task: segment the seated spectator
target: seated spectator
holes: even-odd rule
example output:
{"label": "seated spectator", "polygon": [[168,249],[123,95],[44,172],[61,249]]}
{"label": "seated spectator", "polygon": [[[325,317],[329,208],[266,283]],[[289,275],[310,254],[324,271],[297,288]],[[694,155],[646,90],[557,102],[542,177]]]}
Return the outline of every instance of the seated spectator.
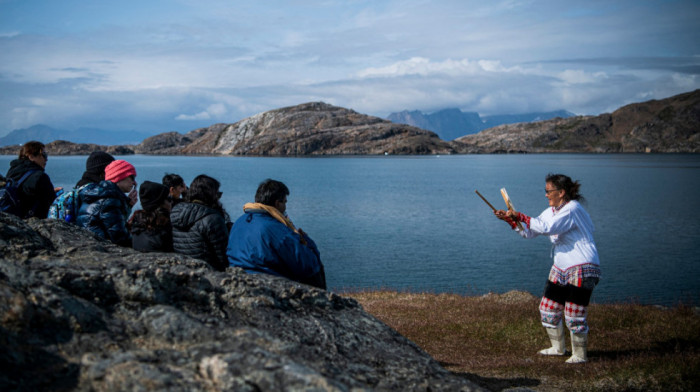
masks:
{"label": "seated spectator", "polygon": [[172,230],[170,219],[170,214],[172,206],[172,199],[166,186],[149,181],[144,181],[141,185],[139,191],[139,198],[143,209],[135,211],[129,222],[129,226],[132,237],[132,244],[134,249],[143,252],[173,252]]}
{"label": "seated spectator", "polygon": [[181,202],[173,207],[170,218],[173,229],[173,247],[175,252],[191,256],[206,261],[217,270],[222,271],[229,265],[226,256],[226,248],[228,240],[228,232],[225,220],[225,212],[218,201],[222,194],[219,190],[220,184],[216,179],[205,175],[199,175],[192,182],[189,188],[186,201]]}
{"label": "seated spectator", "polygon": [[46,218],[48,214],[49,208],[56,196],[56,192],[62,188],[54,188],[49,176],[44,171],[48,158],[44,144],[37,141],[31,141],[26,143],[21,147],[18,158],[14,160],[10,163],[10,167],[6,175],[6,179],[11,179],[16,182],[20,180],[26,172],[33,171],[24,181],[19,188],[18,196],[20,201],[20,218],[27,218],[31,217]]}
{"label": "seated spectator", "polygon": [[76,184],[75,189],[90,183],[98,183],[105,179],[105,167],[115,160],[113,156],[103,151],[96,151],[91,153],[86,162],[86,169],[81,178]]}
{"label": "seated spectator", "polygon": [[227,252],[229,264],[241,268],[250,273],[265,273],[284,277],[302,283],[326,289],[325,273],[318,249],[313,240],[300,229],[296,229],[292,222],[286,215],[286,206],[289,190],[283,182],[267,179],[259,185],[255,197],[255,203],[244,204],[244,214],[234,223],[230,234]]}
{"label": "seated spectator", "polygon": [[182,177],[176,174],[166,174],[162,180],[162,184],[169,189],[169,193],[172,198],[173,202],[173,206],[182,201],[185,196],[188,189]]}
{"label": "seated spectator", "polygon": [[85,227],[100,237],[122,246],[131,247],[131,236],[127,228],[127,221],[133,206],[138,200],[138,195],[135,189],[136,185],[136,171],[133,165],[123,160],[116,160],[105,167],[105,180],[98,183],[92,183],[83,188],[79,195],[79,210],[76,223],[80,226]]}

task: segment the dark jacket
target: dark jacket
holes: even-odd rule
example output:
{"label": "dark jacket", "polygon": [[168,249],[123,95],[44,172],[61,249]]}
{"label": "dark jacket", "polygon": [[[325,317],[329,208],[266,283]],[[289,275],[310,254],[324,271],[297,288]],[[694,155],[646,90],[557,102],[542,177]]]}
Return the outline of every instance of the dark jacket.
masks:
{"label": "dark jacket", "polygon": [[134,212],[131,222],[132,245],[135,250],[143,252],[173,252],[172,228],[169,221],[161,226],[148,229],[143,210],[139,210]]}
{"label": "dark jacket", "polygon": [[49,177],[39,165],[27,159],[15,159],[10,164],[10,168],[7,173],[6,177],[15,181],[19,180],[23,174],[30,170],[36,170],[23,183],[19,190],[20,208],[22,218],[33,216],[40,218],[46,218],[48,214],[49,208],[56,196],[53,185]]}
{"label": "dark jacket", "polygon": [[301,236],[263,210],[247,210],[234,224],[231,231],[227,251],[227,255],[230,265],[240,267],[250,273],[265,273],[284,277],[302,283],[326,289],[325,274],[317,246],[309,236],[304,234],[305,245],[301,242]]}
{"label": "dark jacket", "polygon": [[228,241],[228,232],[223,215],[215,209],[196,203],[182,202],[173,207],[171,214],[171,219],[174,251],[206,261],[217,270],[222,271],[229,265],[226,256],[226,249]]}
{"label": "dark jacket", "polygon": [[79,210],[76,222],[79,226],[85,227],[102,238],[107,239],[116,244],[131,247],[131,236],[126,226],[131,210],[129,198],[119,189],[115,183],[108,181],[97,183],[88,184],[79,194]]}

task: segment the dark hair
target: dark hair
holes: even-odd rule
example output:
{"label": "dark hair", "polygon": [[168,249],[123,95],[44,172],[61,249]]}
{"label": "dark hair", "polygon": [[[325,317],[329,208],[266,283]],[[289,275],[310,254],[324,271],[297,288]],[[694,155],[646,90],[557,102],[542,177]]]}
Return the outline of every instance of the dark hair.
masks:
{"label": "dark hair", "polygon": [[24,144],[23,144],[20,150],[18,155],[19,159],[27,159],[31,156],[35,156],[40,154],[45,149],[45,145],[43,143],[36,141],[30,141]]}
{"label": "dark hair", "polygon": [[162,207],[159,207],[152,211],[140,210],[135,211],[129,222],[129,231],[133,234],[138,234],[144,231],[155,231],[160,228],[170,228],[170,212],[166,209]]}
{"label": "dark hair", "polygon": [[255,202],[270,206],[274,206],[276,201],[281,201],[289,194],[289,190],[285,184],[279,181],[269,179],[265,179],[258,187],[255,196]]}
{"label": "dark hair", "polygon": [[177,187],[185,184],[183,178],[177,174],[167,173],[166,173],[164,177],[162,179],[162,184],[169,188],[173,187]]}
{"label": "dark hair", "polygon": [[561,174],[553,174],[551,173],[546,176],[546,182],[554,185],[557,189],[565,191],[564,198],[566,201],[575,200],[583,202],[585,199],[579,192],[580,184],[578,181],[574,181],[569,177],[565,175]]}
{"label": "dark hair", "polygon": [[203,174],[201,174],[194,178],[189,188],[187,199],[190,203],[196,201],[209,207],[215,208],[219,206],[217,193],[220,187],[220,182],[213,178]]}

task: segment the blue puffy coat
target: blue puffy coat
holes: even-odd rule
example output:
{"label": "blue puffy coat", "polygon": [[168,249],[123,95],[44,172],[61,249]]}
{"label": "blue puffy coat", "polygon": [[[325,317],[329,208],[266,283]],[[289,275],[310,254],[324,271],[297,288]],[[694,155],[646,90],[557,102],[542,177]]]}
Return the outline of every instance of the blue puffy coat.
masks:
{"label": "blue puffy coat", "polygon": [[226,254],[230,265],[242,268],[250,273],[265,273],[284,277],[298,282],[312,285],[325,289],[325,274],[318,249],[314,241],[305,234],[304,238],[307,244],[302,244],[298,234],[263,210],[247,210],[234,224],[231,230]]}
{"label": "blue puffy coat", "polygon": [[126,226],[128,218],[131,212],[130,200],[113,182],[104,180],[98,183],[89,184],[79,192],[79,210],[76,222],[79,226],[85,227],[102,238],[107,239],[116,244],[131,247],[131,236]]}

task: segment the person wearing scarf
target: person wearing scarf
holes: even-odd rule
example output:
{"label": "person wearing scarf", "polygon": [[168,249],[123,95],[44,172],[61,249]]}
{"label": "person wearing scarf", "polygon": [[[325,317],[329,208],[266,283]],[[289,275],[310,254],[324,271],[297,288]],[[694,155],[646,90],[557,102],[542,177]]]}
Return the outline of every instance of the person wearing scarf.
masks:
{"label": "person wearing scarf", "polygon": [[286,185],[276,180],[268,179],[259,184],[255,197],[255,203],[248,203],[243,206],[244,214],[236,220],[231,230],[226,253],[230,266],[239,267],[250,273],[264,273],[282,277],[326,290],[325,272],[316,243],[302,230],[296,228],[286,214],[286,204],[289,191]]}

